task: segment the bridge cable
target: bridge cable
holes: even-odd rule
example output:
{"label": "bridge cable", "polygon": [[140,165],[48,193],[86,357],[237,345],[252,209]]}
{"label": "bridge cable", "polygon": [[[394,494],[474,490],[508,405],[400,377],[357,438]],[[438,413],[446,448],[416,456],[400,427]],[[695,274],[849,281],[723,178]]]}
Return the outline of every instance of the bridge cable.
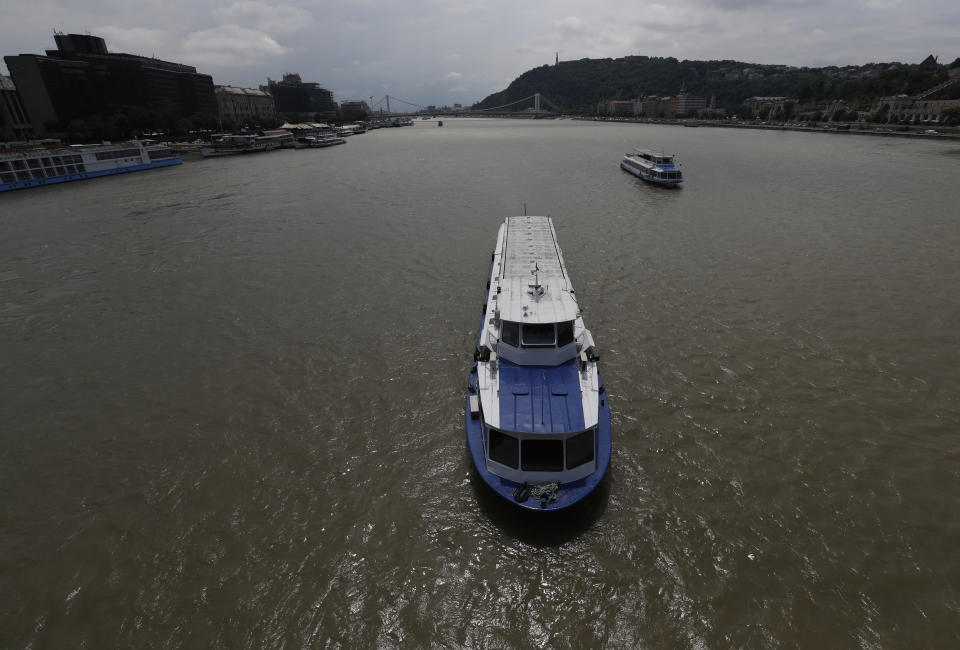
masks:
{"label": "bridge cable", "polygon": [[528,97],[506,104],[499,106],[481,109],[470,109],[475,112],[487,111],[491,111],[515,105],[526,101],[534,98],[536,96],[535,94]]}

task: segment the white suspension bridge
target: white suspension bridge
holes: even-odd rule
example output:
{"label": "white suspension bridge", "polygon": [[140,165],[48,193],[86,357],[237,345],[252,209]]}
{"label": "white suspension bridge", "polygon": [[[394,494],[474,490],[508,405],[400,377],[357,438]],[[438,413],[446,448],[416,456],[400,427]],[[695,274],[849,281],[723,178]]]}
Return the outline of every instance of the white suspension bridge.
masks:
{"label": "white suspension bridge", "polygon": [[[392,96],[386,95],[374,103],[372,96],[370,107],[375,116],[379,109],[380,115],[394,117],[409,117],[417,115],[454,116],[467,116],[530,117],[539,118],[555,116],[563,111],[541,93],[537,92],[529,96],[504,105],[479,109],[475,108],[449,109],[430,108]],[[404,109],[400,111],[391,110],[391,101],[404,105]]]}

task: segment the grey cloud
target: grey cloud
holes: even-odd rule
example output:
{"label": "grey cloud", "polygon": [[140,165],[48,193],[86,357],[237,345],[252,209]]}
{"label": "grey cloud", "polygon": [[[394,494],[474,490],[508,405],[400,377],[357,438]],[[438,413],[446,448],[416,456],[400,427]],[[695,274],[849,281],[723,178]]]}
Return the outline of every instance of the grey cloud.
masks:
{"label": "grey cloud", "polygon": [[[404,3],[369,0],[343,2],[295,0],[167,0],[161,3],[118,3],[114,0],[37,0],[5,6],[0,27],[1,55],[44,51],[53,47],[51,28],[77,32],[101,30],[111,49],[147,54],[192,65],[214,77],[215,82],[254,87],[286,72],[299,72],[305,80],[323,83],[344,99],[391,93],[419,103],[468,103],[499,90],[524,71],[553,61],[558,50],[561,60],[641,54],[693,59],[720,58],[799,65],[841,64],[891,60],[918,62],[931,52],[950,62],[958,55],[956,34],[960,32],[960,14],[941,0],[697,0],[635,0],[626,11],[622,0],[540,0],[410,0]],[[457,80],[446,76],[454,70],[462,76]]]}

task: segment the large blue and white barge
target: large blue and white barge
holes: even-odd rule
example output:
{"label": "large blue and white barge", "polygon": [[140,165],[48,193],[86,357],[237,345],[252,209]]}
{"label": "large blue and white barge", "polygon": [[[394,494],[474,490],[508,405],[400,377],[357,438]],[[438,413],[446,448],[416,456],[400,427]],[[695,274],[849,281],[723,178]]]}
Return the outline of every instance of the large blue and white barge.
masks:
{"label": "large blue and white barge", "polygon": [[40,147],[24,150],[0,153],[0,191],[13,190],[162,167],[181,164],[182,160],[166,145],[147,145],[137,140],[112,144],[86,145],[52,148]]}
{"label": "large blue and white barge", "polygon": [[610,463],[611,447],[610,407],[598,368],[593,337],[584,324],[551,219],[543,216],[509,216],[499,228],[473,364],[470,371],[466,407],[466,435],[472,460],[480,476],[499,496],[530,510],[558,510],[572,505],[590,494],[602,481]]}
{"label": "large blue and white barge", "polygon": [[648,182],[665,187],[679,187],[683,180],[682,173],[675,161],[675,157],[647,149],[638,148],[631,152],[626,154],[621,161],[621,168]]}

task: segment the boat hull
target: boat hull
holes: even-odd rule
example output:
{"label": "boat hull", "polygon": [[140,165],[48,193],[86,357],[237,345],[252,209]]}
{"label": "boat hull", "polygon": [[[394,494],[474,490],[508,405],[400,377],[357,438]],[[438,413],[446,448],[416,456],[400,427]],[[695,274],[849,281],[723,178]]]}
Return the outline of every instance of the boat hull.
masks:
{"label": "boat hull", "polygon": [[622,169],[643,180],[649,183],[663,187],[674,188],[678,188],[681,186],[682,180],[668,180],[657,178],[651,175],[643,173],[644,172],[627,165],[625,162],[621,162],[620,165]]}

